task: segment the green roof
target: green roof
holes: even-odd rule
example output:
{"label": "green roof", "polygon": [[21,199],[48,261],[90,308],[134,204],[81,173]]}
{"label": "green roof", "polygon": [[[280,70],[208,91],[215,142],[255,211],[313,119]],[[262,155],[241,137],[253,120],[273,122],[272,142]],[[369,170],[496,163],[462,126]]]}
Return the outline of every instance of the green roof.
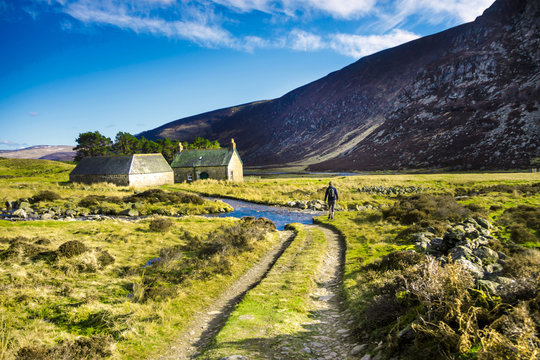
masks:
{"label": "green roof", "polygon": [[225,148],[220,149],[192,149],[182,150],[181,152],[177,153],[171,165],[172,168],[189,167],[200,167],[223,166],[228,166],[229,163],[234,153],[239,157],[235,149]]}
{"label": "green roof", "polygon": [[71,173],[75,175],[111,175],[134,174],[141,174],[156,173],[171,172],[172,170],[165,159],[161,154],[136,154],[125,156],[107,156],[89,157],[83,158]]}

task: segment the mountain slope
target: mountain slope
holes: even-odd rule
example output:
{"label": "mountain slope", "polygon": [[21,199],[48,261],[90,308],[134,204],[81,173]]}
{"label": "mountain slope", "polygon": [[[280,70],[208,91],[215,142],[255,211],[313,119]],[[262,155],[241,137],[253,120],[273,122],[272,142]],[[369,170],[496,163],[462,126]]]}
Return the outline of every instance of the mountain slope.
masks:
{"label": "mountain slope", "polygon": [[75,155],[75,151],[73,151],[73,146],[63,145],[38,145],[21,149],[13,150],[0,150],[0,157],[6,158],[27,159],[41,159],[59,161],[73,161]]}
{"label": "mountain slope", "polygon": [[165,136],[185,140],[198,136],[214,138],[226,143],[229,137],[236,137],[245,165],[304,164],[315,170],[366,170],[432,167],[471,168],[511,168],[528,166],[531,158],[538,157],[540,133],[539,118],[540,78],[539,3],[532,0],[498,0],[475,21],[368,56],[323,78],[292,91],[281,98],[224,109],[179,120],[141,134],[150,138]]}

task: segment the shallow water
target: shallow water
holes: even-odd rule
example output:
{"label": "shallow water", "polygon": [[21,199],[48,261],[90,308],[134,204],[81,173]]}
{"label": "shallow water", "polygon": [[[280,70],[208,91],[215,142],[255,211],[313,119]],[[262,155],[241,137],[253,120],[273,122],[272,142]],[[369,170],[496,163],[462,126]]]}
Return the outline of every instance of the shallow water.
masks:
{"label": "shallow water", "polygon": [[240,218],[246,216],[252,216],[257,218],[264,217],[274,222],[278,230],[284,230],[285,225],[290,223],[313,224],[313,216],[320,216],[324,212],[294,210],[289,208],[256,204],[243,201],[223,198],[207,198],[210,200],[219,200],[231,205],[235,210],[231,212],[222,214],[207,215],[211,217],[235,217]]}

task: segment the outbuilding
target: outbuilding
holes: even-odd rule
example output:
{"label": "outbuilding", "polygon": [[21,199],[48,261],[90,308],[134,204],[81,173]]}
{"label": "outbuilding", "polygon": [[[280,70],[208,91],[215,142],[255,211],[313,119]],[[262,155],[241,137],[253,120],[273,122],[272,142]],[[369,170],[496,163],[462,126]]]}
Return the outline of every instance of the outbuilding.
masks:
{"label": "outbuilding", "polygon": [[103,182],[112,183],[121,186],[131,186],[135,187],[156,186],[174,183],[174,172],[161,153],[157,154],[136,154],[125,156],[109,156],[89,157],[83,158],[70,174],[70,181],[89,184]]}
{"label": "outbuilding", "polygon": [[171,165],[174,172],[174,183],[189,182],[201,179],[210,179],[227,180],[237,182],[243,181],[243,163],[236,149],[236,145],[233,138],[228,148],[212,149],[183,149],[180,142],[180,150],[176,155]]}

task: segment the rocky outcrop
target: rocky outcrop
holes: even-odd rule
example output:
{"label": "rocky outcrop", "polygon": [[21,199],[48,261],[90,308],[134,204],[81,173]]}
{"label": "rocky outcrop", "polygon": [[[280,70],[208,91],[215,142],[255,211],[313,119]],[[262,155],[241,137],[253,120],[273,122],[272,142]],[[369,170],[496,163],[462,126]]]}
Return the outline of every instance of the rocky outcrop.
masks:
{"label": "rocky outcrop", "polygon": [[527,168],[532,158],[540,157],[540,69],[539,2],[534,0],[497,0],[484,14],[472,22],[365,57],[350,65],[323,78],[292,91],[281,98],[223,109],[179,120],[140,134],[148,138],[168,137],[187,141],[201,135],[226,143],[232,137],[237,138],[245,165],[261,165],[293,163],[310,165],[311,170],[366,170],[420,168],[480,169],[485,168]]}
{"label": "rocky outcrop", "polygon": [[499,286],[504,284],[506,278],[499,279],[506,257],[504,253],[496,251],[489,247],[490,240],[494,240],[490,233],[493,227],[489,221],[483,218],[477,217],[475,218],[470,218],[463,223],[455,224],[448,229],[442,238],[430,232],[423,232],[414,234],[416,251],[423,252],[435,257],[440,261],[444,263],[448,261],[459,264],[473,275],[478,285],[487,289],[491,294],[496,294]]}

